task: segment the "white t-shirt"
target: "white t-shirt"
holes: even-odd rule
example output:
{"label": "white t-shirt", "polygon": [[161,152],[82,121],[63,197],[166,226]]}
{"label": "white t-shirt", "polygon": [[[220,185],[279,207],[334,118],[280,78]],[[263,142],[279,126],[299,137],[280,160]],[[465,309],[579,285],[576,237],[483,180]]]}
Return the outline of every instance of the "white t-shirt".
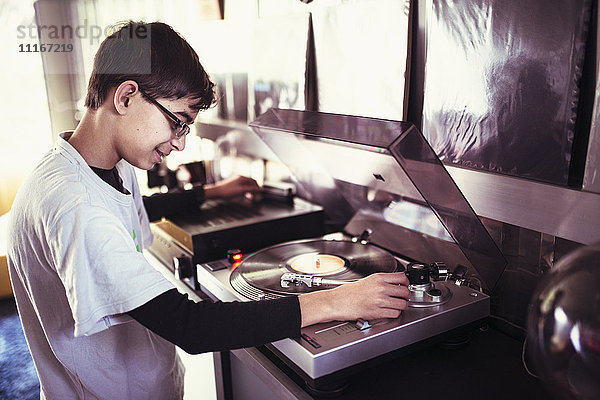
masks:
{"label": "white t-shirt", "polygon": [[63,133],[54,148],[46,154],[20,189],[13,206],[8,235],[8,261],[15,297],[25,333],[40,380],[42,399],[181,399],[183,394],[183,369],[173,344],[159,337],[128,316],[127,312],[140,306],[174,286],[148,263],[140,250],[152,240],[147,217],[132,166],[123,160],[116,165],[125,188],[132,194],[120,193],[96,175],[76,150],[67,141],[71,133]]}

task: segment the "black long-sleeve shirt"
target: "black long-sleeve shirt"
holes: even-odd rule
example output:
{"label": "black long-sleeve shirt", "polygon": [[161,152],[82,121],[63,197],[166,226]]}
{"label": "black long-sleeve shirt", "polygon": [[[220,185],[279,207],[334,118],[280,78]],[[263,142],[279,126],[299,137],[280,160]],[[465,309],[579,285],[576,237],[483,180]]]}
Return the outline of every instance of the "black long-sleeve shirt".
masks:
{"label": "black long-sleeve shirt", "polygon": [[[221,302],[213,303],[206,301],[196,303],[175,289],[171,289],[128,313],[135,320],[163,338],[175,344],[187,352],[194,354],[211,351],[220,351],[260,345],[288,337],[300,337],[301,319],[299,301],[296,296],[285,297],[280,299],[255,302]],[[197,208],[204,199],[204,190],[195,186],[194,190],[154,195],[143,199],[151,221],[156,220],[163,216]],[[96,174],[117,190],[127,193],[115,168],[108,170],[91,167]]]}
{"label": "black long-sleeve shirt", "polygon": [[251,302],[221,302],[213,303],[206,301],[196,303],[175,289],[171,289],[128,313],[134,319],[163,338],[177,345],[188,353],[195,354],[212,351],[221,351],[256,346],[289,337],[300,337],[300,310],[297,296],[284,297],[280,299]]}
{"label": "black long-sleeve shirt", "polygon": [[162,217],[166,217],[187,211],[197,210],[200,204],[204,203],[204,191],[203,186],[195,186],[189,190],[176,191],[165,193],[157,193],[150,196],[143,196],[144,206],[147,212],[150,221],[154,221],[158,220]]}

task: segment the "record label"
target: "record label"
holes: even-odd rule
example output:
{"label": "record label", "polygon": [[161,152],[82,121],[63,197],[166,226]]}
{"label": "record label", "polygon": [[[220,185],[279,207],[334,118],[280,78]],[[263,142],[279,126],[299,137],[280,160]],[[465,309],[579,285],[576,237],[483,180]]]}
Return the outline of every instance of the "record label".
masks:
{"label": "record label", "polygon": [[336,272],[340,272],[341,269],[344,268],[346,263],[344,259],[335,255],[316,253],[307,253],[292,258],[289,262],[290,267],[294,270],[304,274],[328,274]]}

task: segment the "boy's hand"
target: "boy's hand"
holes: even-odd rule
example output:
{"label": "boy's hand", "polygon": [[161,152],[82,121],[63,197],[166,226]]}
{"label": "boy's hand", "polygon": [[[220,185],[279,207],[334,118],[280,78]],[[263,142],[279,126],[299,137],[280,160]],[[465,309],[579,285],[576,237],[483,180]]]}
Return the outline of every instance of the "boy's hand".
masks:
{"label": "boy's hand", "polygon": [[395,273],[377,273],[355,282],[342,285],[334,289],[308,293],[299,296],[302,320],[302,327],[321,322],[336,320],[342,321],[359,319],[396,318],[409,306],[407,300],[409,296],[408,279],[402,271]]}
{"label": "boy's hand", "polygon": [[233,197],[249,193],[252,194],[259,192],[260,189],[257,183],[253,178],[237,175],[211,185],[205,185],[204,189],[206,198],[220,198]]}

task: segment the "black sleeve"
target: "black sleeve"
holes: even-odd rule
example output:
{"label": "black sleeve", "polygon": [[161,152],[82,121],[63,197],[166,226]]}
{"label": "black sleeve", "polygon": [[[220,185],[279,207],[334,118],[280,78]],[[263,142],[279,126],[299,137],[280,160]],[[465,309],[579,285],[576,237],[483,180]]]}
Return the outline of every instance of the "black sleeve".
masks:
{"label": "black sleeve", "polygon": [[202,185],[195,186],[190,190],[181,190],[165,193],[159,193],[143,197],[143,202],[150,221],[154,221],[158,220],[162,217],[167,217],[182,212],[197,209],[199,205],[203,203],[204,199],[204,190]]}
{"label": "black sleeve", "polygon": [[215,351],[221,351],[261,345],[288,337],[299,337],[301,324],[300,307],[297,296],[290,296],[279,299],[247,302],[221,302],[213,303],[206,301],[196,303],[175,289],[171,289],[128,313],[133,318],[150,330],[191,354]]}

